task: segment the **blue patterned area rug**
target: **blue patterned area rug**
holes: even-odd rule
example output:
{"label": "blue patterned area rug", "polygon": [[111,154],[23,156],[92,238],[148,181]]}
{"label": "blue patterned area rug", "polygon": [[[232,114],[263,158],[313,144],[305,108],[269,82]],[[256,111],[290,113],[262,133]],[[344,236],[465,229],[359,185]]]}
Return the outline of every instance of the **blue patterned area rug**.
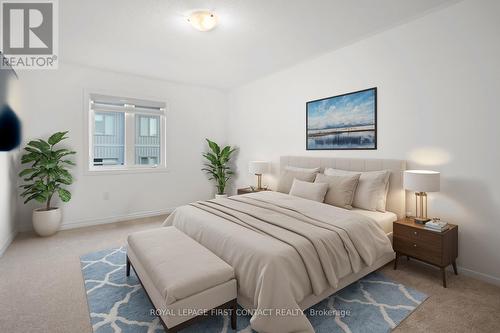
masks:
{"label": "blue patterned area rug", "polygon": [[[426,299],[427,295],[390,280],[380,273],[375,272],[354,283],[305,311],[317,333],[350,332],[362,332],[379,333],[391,331]],[[151,314],[152,306],[132,269],[129,278],[125,275],[126,248],[122,247],[88,254],[81,257],[81,267],[84,279],[92,326],[95,333],[121,332],[126,333],[159,333],[164,332],[158,318]],[[220,316],[218,317],[208,317],[183,330],[183,333],[224,333],[232,332],[228,317]],[[239,316],[237,333],[252,333],[248,316]]]}

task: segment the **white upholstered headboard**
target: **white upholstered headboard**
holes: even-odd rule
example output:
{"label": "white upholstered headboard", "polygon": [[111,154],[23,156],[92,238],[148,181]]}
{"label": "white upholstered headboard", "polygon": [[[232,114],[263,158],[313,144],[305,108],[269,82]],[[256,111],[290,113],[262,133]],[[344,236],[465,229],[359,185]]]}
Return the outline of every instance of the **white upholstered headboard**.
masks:
{"label": "white upholstered headboard", "polygon": [[406,161],[393,159],[373,159],[351,158],[319,157],[289,156],[280,156],[280,172],[287,166],[292,166],[308,168],[320,167],[322,173],[325,168],[332,168],[355,171],[366,171],[391,170],[389,191],[387,198],[387,210],[397,214],[399,219],[405,216],[405,192],[403,186],[403,172],[406,168]]}

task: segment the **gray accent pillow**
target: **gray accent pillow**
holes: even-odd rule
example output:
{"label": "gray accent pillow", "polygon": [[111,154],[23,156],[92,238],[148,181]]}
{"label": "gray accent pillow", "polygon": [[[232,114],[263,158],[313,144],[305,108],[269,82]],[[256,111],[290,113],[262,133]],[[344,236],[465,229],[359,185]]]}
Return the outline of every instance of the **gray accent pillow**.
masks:
{"label": "gray accent pillow", "polygon": [[293,183],[294,179],[296,179],[308,182],[313,182],[317,173],[319,169],[304,169],[292,167],[287,167],[281,174],[278,182],[277,191],[283,193],[289,194],[291,188]]}
{"label": "gray accent pillow", "polygon": [[324,183],[313,183],[305,181],[294,179],[293,183],[290,190],[290,195],[319,202],[323,202],[326,193],[328,189],[328,184]]}
{"label": "gray accent pillow", "polygon": [[357,185],[361,174],[359,172],[358,174],[348,175],[335,175],[329,176],[322,174],[317,174],[316,176],[315,183],[324,183],[328,184],[328,190],[324,199],[324,203],[331,205],[347,209],[352,209],[352,205]]}

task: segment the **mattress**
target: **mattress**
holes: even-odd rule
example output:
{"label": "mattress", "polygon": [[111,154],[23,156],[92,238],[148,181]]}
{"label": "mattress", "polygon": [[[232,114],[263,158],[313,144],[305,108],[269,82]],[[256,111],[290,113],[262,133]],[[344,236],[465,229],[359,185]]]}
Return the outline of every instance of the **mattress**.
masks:
{"label": "mattress", "polygon": [[358,208],[354,208],[350,211],[358,213],[371,218],[377,222],[382,228],[386,234],[392,234],[393,228],[393,222],[397,220],[397,216],[395,213],[389,212],[370,211]]}

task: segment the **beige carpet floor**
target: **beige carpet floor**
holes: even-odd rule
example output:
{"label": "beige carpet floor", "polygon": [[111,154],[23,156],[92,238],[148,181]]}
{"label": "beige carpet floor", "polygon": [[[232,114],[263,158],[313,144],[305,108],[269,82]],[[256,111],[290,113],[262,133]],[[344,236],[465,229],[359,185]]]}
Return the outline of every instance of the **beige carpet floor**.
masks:
{"label": "beige carpet floor", "polygon": [[[7,332],[88,333],[92,332],[90,324],[86,298],[80,269],[79,256],[94,251],[123,245],[127,235],[132,232],[157,227],[164,220],[164,216],[86,228],[63,231],[50,238],[39,238],[31,233],[21,233],[0,260],[0,332]],[[418,263],[412,260],[401,259],[398,270],[394,271],[391,265],[382,268],[382,272],[392,279],[426,293],[431,296],[397,328],[395,332],[500,332],[500,288],[461,275],[455,276],[449,273],[448,288],[442,288],[439,270]]]}

